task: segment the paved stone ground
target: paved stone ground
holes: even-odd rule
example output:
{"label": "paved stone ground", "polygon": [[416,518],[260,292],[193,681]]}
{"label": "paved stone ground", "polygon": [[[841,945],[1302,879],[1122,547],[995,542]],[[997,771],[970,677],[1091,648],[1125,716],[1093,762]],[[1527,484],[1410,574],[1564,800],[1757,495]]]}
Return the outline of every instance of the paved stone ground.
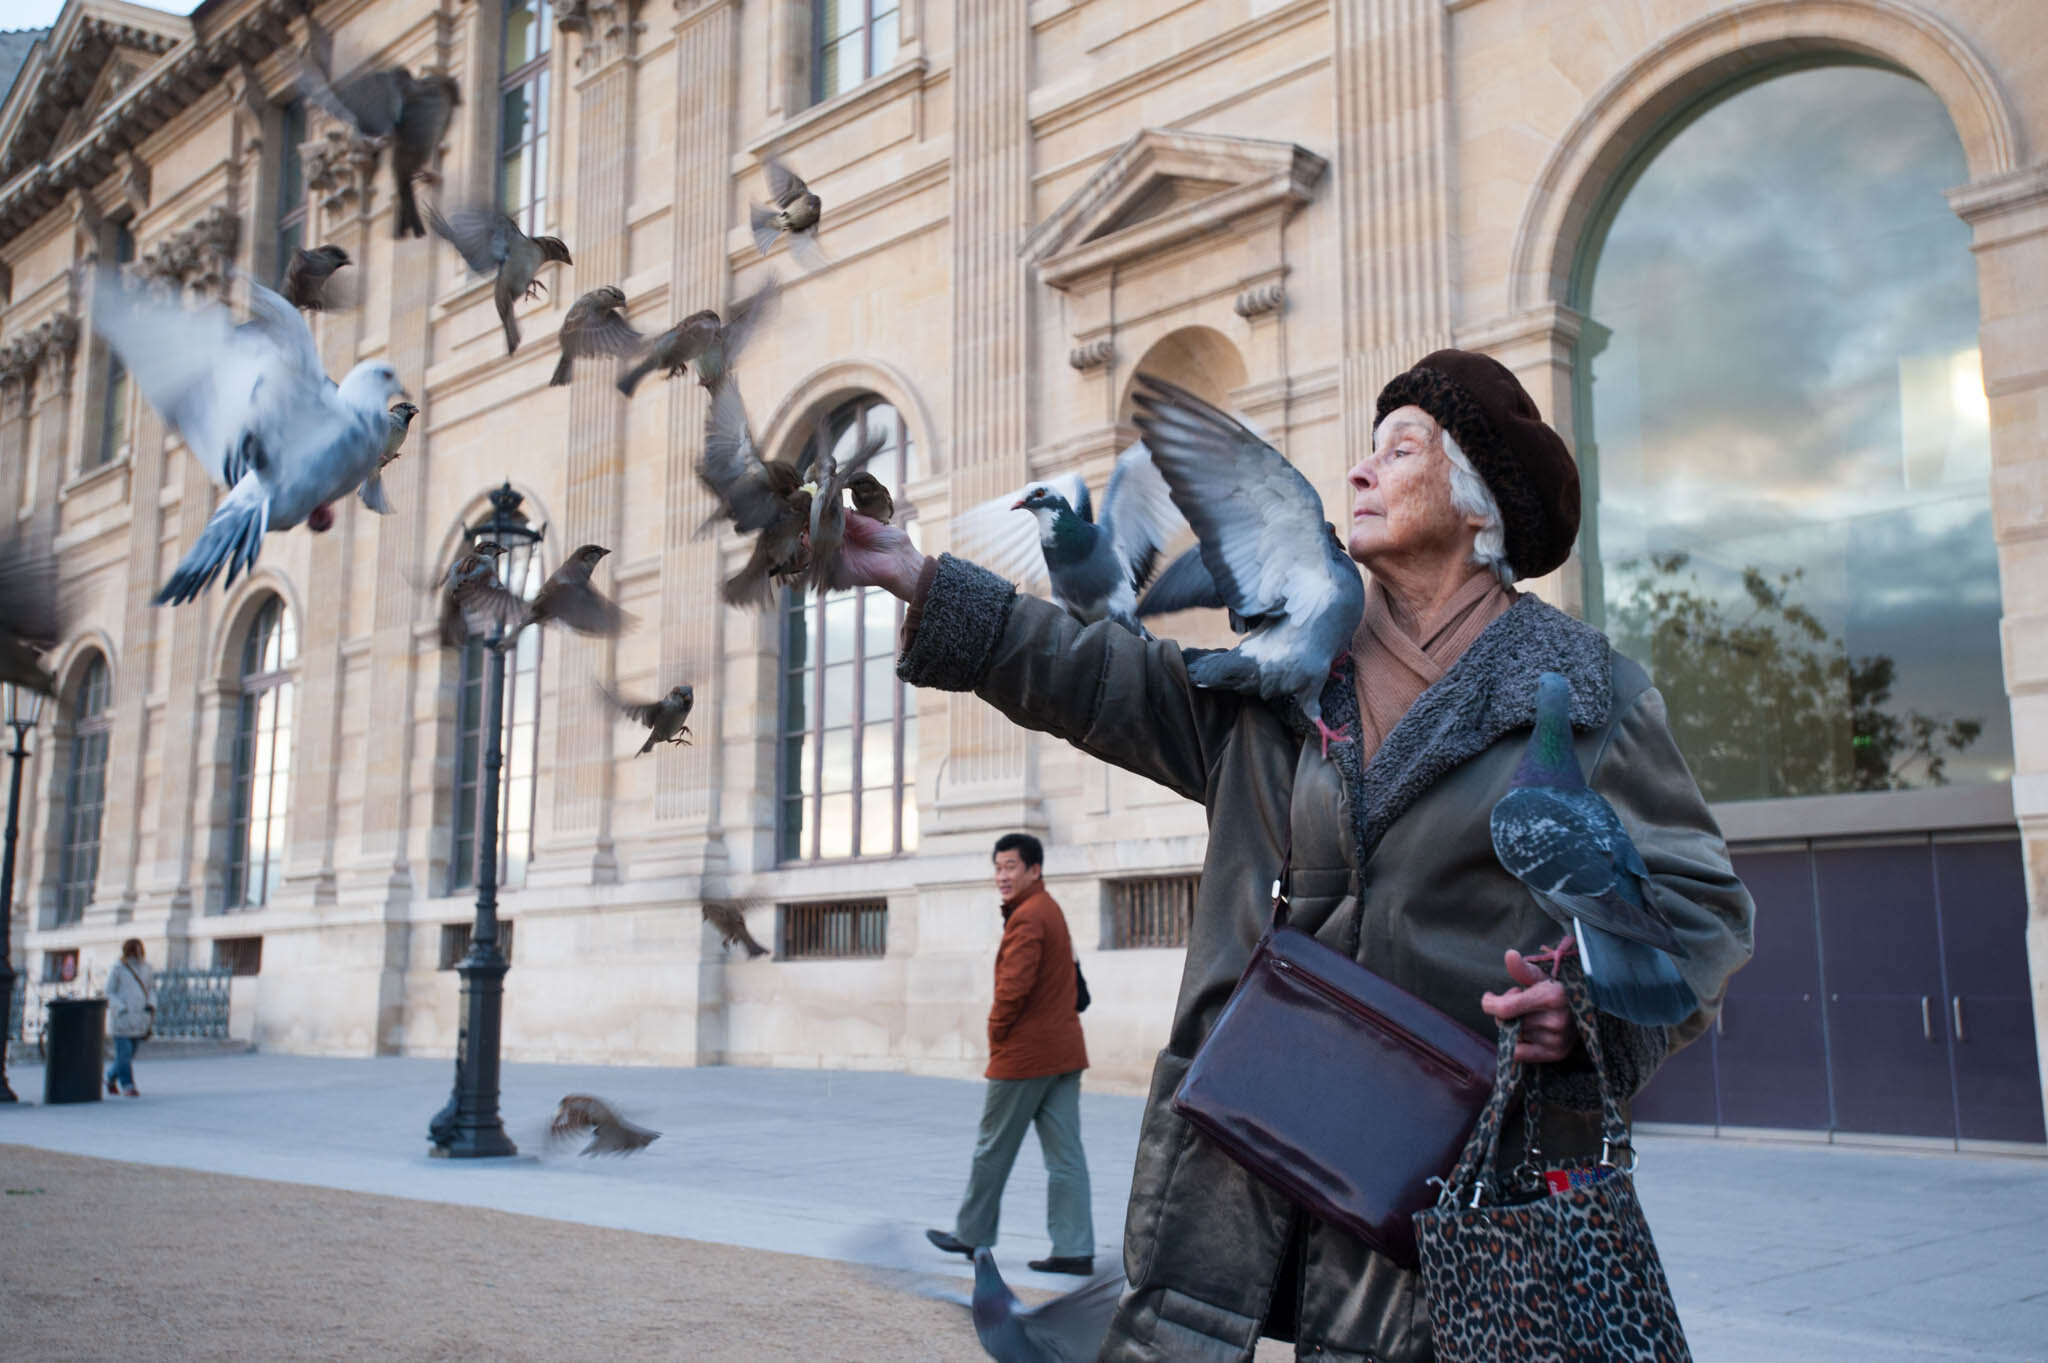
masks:
{"label": "paved stone ground", "polygon": [[[884,1074],[718,1068],[694,1070],[508,1065],[503,1109],[522,1156],[510,1161],[450,1162],[428,1158],[423,1126],[447,1095],[448,1061],[323,1059],[259,1054],[153,1062],[145,1046],[136,1069],[143,1099],[0,1111],[0,1143],[445,1203],[823,1259],[870,1257],[873,1228],[887,1224],[907,1238],[926,1225],[948,1225],[962,1185],[981,1093],[977,1083]],[[2048,1159],[1907,1153],[1645,1135],[1638,1181],[1699,1360],[2048,1360]],[[1082,1100],[1101,1254],[1116,1253],[1140,1107],[1138,1099],[1090,1093]],[[558,1096],[593,1091],[666,1135],[640,1157],[590,1162],[545,1147],[542,1128]],[[1045,1253],[1043,1165],[1029,1140],[1009,1186],[999,1258],[1008,1266]],[[17,1093],[40,1096],[39,1068],[10,1067]],[[1060,1285],[1020,1271],[1019,1285]]]}

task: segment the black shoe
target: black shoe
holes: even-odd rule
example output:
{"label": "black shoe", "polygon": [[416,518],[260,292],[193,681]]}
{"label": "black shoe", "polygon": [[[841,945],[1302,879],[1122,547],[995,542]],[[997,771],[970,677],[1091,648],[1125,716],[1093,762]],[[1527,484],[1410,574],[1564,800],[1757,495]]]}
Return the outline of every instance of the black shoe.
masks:
{"label": "black shoe", "polygon": [[1092,1256],[1053,1256],[1045,1259],[1029,1261],[1028,1268],[1034,1272],[1089,1276],[1094,1272]]}
{"label": "black shoe", "polygon": [[958,1253],[972,1261],[976,1247],[968,1245],[949,1232],[929,1228],[925,1233],[930,1243],[943,1252],[951,1254]]}

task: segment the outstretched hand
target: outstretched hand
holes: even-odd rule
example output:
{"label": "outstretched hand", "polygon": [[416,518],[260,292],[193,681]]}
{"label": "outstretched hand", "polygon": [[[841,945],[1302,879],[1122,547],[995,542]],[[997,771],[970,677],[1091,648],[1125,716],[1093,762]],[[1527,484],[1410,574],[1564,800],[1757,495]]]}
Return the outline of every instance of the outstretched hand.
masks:
{"label": "outstretched hand", "polygon": [[879,587],[906,601],[912,597],[927,557],[915,547],[902,528],[848,509],[844,517],[845,529],[841,560],[854,585]]}
{"label": "outstretched hand", "polygon": [[1521,1018],[1521,1030],[1514,1057],[1517,1062],[1556,1062],[1567,1058],[1577,1038],[1562,983],[1545,975],[1538,967],[1526,961],[1520,952],[1510,948],[1505,954],[1506,971],[1517,986],[1503,993],[1485,992],[1481,1000],[1483,1010],[1498,1021]]}

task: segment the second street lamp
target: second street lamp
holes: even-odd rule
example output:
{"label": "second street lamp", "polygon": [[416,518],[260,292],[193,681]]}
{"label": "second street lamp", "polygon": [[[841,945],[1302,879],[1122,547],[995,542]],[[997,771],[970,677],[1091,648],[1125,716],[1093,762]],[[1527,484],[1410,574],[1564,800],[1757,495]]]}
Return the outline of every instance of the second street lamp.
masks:
{"label": "second street lamp", "polygon": [[[496,897],[499,865],[499,817],[504,755],[505,625],[495,616],[483,649],[486,669],[483,774],[477,834],[476,909],[468,951],[456,967],[461,979],[461,1022],[457,1045],[454,1092],[428,1128],[436,1153],[455,1158],[503,1157],[518,1153],[498,1114],[503,981],[509,965],[500,947]],[[495,565],[500,584],[517,593],[526,586],[528,566],[544,532],[533,528],[519,509],[523,498],[507,483],[490,494],[491,514],[465,532],[470,544],[494,543],[504,548]]]}
{"label": "second street lamp", "polygon": [[6,1053],[12,1023],[16,977],[11,961],[11,926],[19,809],[26,734],[37,724],[44,698],[41,693],[12,683],[0,684],[0,707],[4,707],[4,721],[13,731],[13,746],[9,753],[11,771],[4,837],[4,851],[0,851],[0,1104],[18,1101],[8,1084],[5,1071]]}

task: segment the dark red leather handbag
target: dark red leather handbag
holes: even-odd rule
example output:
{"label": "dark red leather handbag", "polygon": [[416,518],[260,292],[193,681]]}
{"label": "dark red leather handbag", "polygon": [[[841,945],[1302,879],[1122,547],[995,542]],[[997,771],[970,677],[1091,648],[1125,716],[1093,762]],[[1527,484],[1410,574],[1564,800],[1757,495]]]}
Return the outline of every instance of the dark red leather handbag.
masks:
{"label": "dark red leather handbag", "polygon": [[1494,1087],[1495,1045],[1439,1010],[1288,924],[1284,868],[1274,887],[1272,919],[1215,1025],[1195,1056],[1172,1101],[1173,1109],[1213,1139],[1244,1168],[1316,1216],[1349,1231],[1406,1268],[1418,1265],[1412,1215],[1437,1201],[1430,1181],[1450,1174]]}

